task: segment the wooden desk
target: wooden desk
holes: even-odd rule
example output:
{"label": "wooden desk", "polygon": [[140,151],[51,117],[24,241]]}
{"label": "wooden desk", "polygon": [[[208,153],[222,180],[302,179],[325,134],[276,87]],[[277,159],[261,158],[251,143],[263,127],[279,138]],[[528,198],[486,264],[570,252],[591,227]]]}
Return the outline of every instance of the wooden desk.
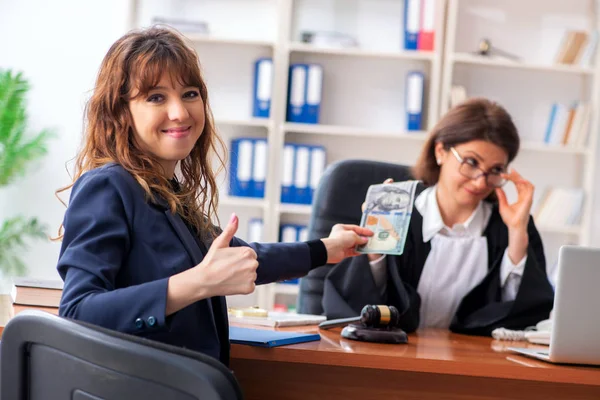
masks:
{"label": "wooden desk", "polygon": [[[338,330],[320,331],[321,341],[268,349],[241,345],[232,345],[231,366],[241,384],[247,399],[399,399],[545,399],[600,399],[600,367],[557,366],[510,353],[505,348],[516,343],[496,341],[490,338],[465,336],[442,331],[430,330],[410,335],[408,345],[392,345],[364,343],[341,338]],[[525,341],[517,344],[525,347]]]}

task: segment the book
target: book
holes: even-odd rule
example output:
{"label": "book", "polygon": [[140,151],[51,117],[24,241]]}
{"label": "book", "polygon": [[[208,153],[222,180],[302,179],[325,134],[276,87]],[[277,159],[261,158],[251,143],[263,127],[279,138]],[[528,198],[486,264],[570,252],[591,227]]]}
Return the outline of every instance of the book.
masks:
{"label": "book", "polygon": [[60,314],[59,313],[59,309],[60,308],[56,307],[30,306],[26,305],[13,304],[13,316],[18,314],[23,311],[28,310],[35,310],[47,312],[56,315]]}
{"label": "book", "polygon": [[231,313],[229,313],[229,319],[230,323],[245,324],[250,325],[274,327],[299,326],[308,325],[316,325],[326,320],[326,316],[303,314],[299,314],[287,312],[283,312],[269,311],[267,317],[238,316]]}
{"label": "book", "polygon": [[0,295],[0,327],[4,327],[8,322],[14,315],[14,313],[11,296],[7,295]]}
{"label": "book", "polygon": [[11,290],[11,297],[14,304],[34,306],[55,307],[59,306],[62,293],[63,282],[58,280],[51,280],[32,278],[13,278],[13,286]]}
{"label": "book", "polygon": [[301,343],[320,340],[320,335],[317,333],[305,333],[267,330],[263,329],[257,329],[237,327],[230,326],[229,330],[230,340],[231,344],[242,344],[246,345],[270,348],[285,345]]}

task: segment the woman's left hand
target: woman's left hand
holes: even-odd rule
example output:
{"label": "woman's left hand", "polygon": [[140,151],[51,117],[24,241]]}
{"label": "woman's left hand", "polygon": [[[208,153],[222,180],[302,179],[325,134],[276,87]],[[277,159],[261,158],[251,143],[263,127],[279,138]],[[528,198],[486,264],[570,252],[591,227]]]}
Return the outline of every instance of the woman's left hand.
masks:
{"label": "woman's left hand", "polygon": [[496,193],[499,203],[499,211],[503,221],[508,227],[509,238],[508,255],[511,261],[515,265],[520,262],[527,253],[529,240],[527,227],[529,222],[531,208],[533,200],[534,187],[532,183],[523,178],[516,170],[512,169],[510,173],[502,175],[504,178],[511,181],[516,185],[518,200],[512,204],[508,204],[505,192],[502,188],[497,188]]}
{"label": "woman's left hand", "polygon": [[533,198],[534,191],[534,187],[532,183],[522,177],[515,169],[511,169],[510,173],[501,175],[506,179],[513,182],[516,188],[518,197],[516,202],[512,204],[508,203],[505,192],[502,188],[496,188],[496,194],[498,198],[499,206],[499,211],[503,221],[509,229],[522,229],[527,230]]}
{"label": "woman's left hand", "polygon": [[356,225],[342,224],[337,224],[333,226],[329,237],[322,240],[327,250],[327,263],[330,264],[337,263],[348,257],[355,256],[361,254],[355,251],[356,245],[361,245],[368,242],[368,237],[374,235],[371,230]]}

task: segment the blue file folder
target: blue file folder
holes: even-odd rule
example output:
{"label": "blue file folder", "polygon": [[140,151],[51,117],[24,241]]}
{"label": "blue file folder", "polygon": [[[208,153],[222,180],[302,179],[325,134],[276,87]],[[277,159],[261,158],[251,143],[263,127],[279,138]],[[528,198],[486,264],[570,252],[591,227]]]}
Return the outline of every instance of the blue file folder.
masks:
{"label": "blue file folder", "polygon": [[268,330],[264,329],[257,329],[236,327],[230,326],[229,330],[230,342],[234,344],[241,344],[268,348],[286,345],[320,340],[320,335],[317,333],[313,334],[307,333]]}
{"label": "blue file folder", "polygon": [[268,118],[270,114],[272,83],[272,73],[273,67],[272,59],[268,58],[261,58],[256,61],[255,66],[253,96],[253,117]]}
{"label": "blue file folder", "polygon": [[420,0],[404,0],[404,46],[405,50],[418,50],[418,36],[421,24],[420,23],[421,4]]}
{"label": "blue file folder", "polygon": [[253,197],[252,171],[254,139],[249,138],[237,138],[231,141],[230,156],[230,177],[229,194],[232,196]]}
{"label": "blue file folder", "polygon": [[307,70],[307,74],[305,87],[306,95],[303,113],[303,122],[306,123],[319,124],[321,98],[322,94],[323,72],[322,66],[317,64],[309,64],[306,66]]}
{"label": "blue file folder", "polygon": [[288,93],[287,116],[287,121],[292,122],[301,123],[305,122],[306,98],[307,66],[304,64],[291,64],[289,70],[289,82]]}
{"label": "blue file folder", "polygon": [[406,104],[407,126],[407,131],[417,131],[422,129],[422,114],[424,102],[424,74],[419,71],[412,71],[407,74],[406,85]]}
{"label": "blue file folder", "polygon": [[286,143],[284,146],[283,157],[283,165],[281,191],[281,203],[293,203],[295,195],[294,179],[295,167],[295,157],[296,147],[294,144],[290,144]]}

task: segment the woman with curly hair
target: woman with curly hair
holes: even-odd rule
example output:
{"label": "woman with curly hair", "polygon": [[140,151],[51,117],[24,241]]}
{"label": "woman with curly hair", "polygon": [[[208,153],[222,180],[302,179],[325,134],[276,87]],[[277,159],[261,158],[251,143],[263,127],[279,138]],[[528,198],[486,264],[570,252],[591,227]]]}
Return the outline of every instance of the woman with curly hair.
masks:
{"label": "woman with curly hair", "polygon": [[355,246],[366,242],[371,231],[352,225],[336,225],[328,238],[297,243],[248,244],[235,237],[239,222],[234,213],[223,231],[212,223],[218,203],[218,191],[212,166],[213,156],[224,145],[214,129],[206,85],[201,75],[197,54],[184,41],[180,35],[168,29],[152,28],[128,33],[114,43],[102,62],[93,94],[87,105],[87,125],[81,151],[77,157],[74,183],[59,191],[73,188],[63,222],[64,232],[57,269],[65,283],[59,311],[62,316],[202,352],[228,363],[229,353],[226,295],[253,293],[255,285],[303,276],[312,268],[355,255]]}

